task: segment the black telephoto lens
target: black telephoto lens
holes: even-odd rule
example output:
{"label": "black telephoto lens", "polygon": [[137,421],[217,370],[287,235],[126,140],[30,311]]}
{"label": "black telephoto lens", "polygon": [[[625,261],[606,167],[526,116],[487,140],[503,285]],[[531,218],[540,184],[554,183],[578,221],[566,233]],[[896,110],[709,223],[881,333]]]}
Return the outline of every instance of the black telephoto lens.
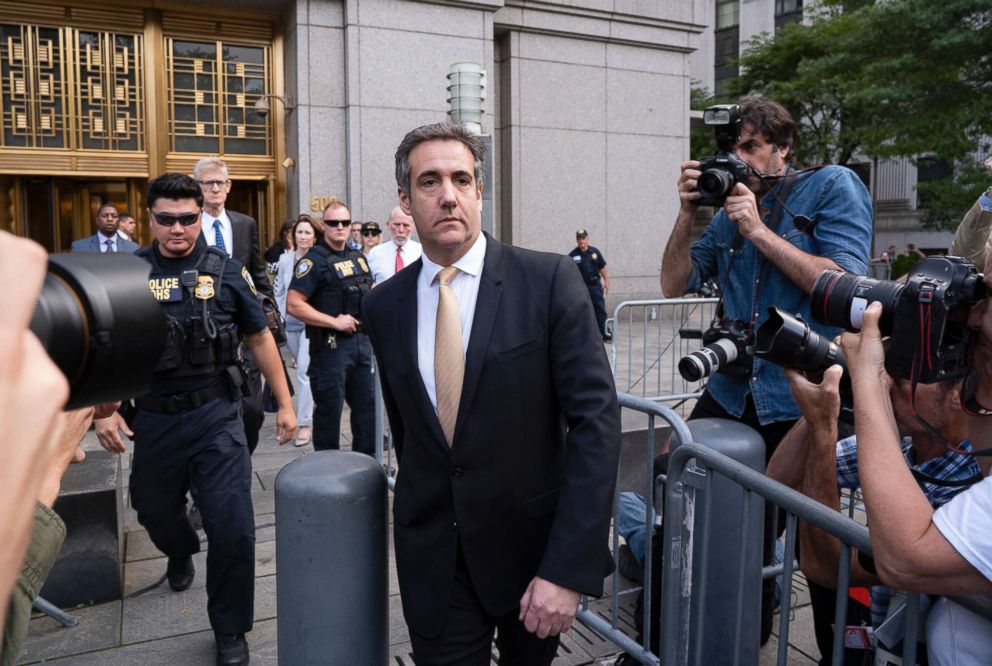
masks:
{"label": "black telephoto lens", "polygon": [[166,323],[161,308],[148,289],[150,265],[140,258],[125,254],[80,253],[49,256],[48,272],[29,328],[39,339],[49,355],[71,384],[67,410],[140,396],[149,390],[152,373],[160,358],[165,345]]}
{"label": "black telephoto lens", "polygon": [[905,286],[904,284],[874,279],[837,270],[825,270],[817,279],[811,292],[811,312],[813,319],[823,324],[840,327],[853,332],[859,331],[862,325],[864,312],[873,301],[882,302],[883,310],[879,323],[882,336],[891,334],[896,303]]}
{"label": "black telephoto lens", "polygon": [[830,340],[812,330],[808,323],[774,306],[768,308],[769,317],[756,331],[754,355],[781,367],[799,370],[806,373],[819,374],[834,364],[840,364],[847,371],[846,361],[840,348]]}

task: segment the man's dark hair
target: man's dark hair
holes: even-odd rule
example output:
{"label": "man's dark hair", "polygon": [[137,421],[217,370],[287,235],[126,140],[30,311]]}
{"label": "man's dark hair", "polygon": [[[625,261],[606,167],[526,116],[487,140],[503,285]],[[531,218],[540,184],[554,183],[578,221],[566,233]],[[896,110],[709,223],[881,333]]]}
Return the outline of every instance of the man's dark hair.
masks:
{"label": "man's dark hair", "polygon": [[146,198],[148,209],[153,208],[158,199],[168,199],[172,200],[193,199],[198,207],[202,207],[204,201],[202,191],[198,183],[190,176],[174,172],[169,172],[149,181]]}
{"label": "man's dark hair", "polygon": [[752,133],[760,133],[771,143],[780,148],[789,147],[789,152],[785,162],[792,163],[798,151],[799,145],[796,123],[787,109],[779,103],[755,95],[743,97],[739,102],[741,109],[743,128]]}
{"label": "man's dark hair", "polygon": [[104,209],[108,208],[112,208],[120,215],[115,205],[111,203],[103,203],[97,210],[97,217],[101,214]]}
{"label": "man's dark hair", "polygon": [[474,164],[474,177],[478,186],[483,185],[483,164],[486,149],[484,144],[479,136],[471,132],[463,125],[447,121],[439,123],[421,126],[407,133],[401,142],[395,155],[396,180],[399,187],[409,195],[410,189],[410,172],[409,155],[416,146],[428,141],[457,141],[465,145],[473,156]]}

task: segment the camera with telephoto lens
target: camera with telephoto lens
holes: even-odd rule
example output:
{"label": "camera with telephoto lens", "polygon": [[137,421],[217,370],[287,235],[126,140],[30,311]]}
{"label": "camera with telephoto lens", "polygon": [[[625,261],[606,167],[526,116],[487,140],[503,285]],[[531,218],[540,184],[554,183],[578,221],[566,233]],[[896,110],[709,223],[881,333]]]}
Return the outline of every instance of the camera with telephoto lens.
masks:
{"label": "camera with telephoto lens", "polygon": [[745,321],[723,318],[715,323],[701,335],[704,345],[701,349],[684,356],[678,363],[678,371],[686,381],[698,381],[709,376],[715,372],[719,372],[736,377],[749,377],[752,369],[752,359],[747,349],[753,339],[753,328]]}
{"label": "camera with telephoto lens", "polygon": [[70,383],[70,395],[65,410],[118,401],[143,395],[150,389],[152,373],[164,351],[167,327],[162,308],[149,291],[148,282],[151,267],[149,263],[133,255],[109,253],[50,254],[48,271],[29,328],[39,339],[49,356]]}
{"label": "camera with telephoto lens", "polygon": [[968,373],[968,344],[972,333],[966,325],[970,309],[988,294],[982,274],[963,257],[926,257],[912,268],[905,283],[873,279],[836,270],[825,270],[815,282],[811,294],[811,314],[817,322],[854,331],[861,330],[864,312],[871,302],[880,301],[883,307],[879,325],[881,334],[890,336],[885,362],[886,371],[894,378],[913,380],[927,384],[961,377]]}
{"label": "camera with telephoto lens", "polygon": [[833,341],[819,334],[800,316],[793,316],[774,306],[768,306],[769,317],[756,331],[754,344],[751,350],[754,356],[783,368],[798,370],[814,381],[819,381],[825,370],[835,364],[840,365],[844,371],[840,384],[841,405],[840,418],[848,423],[853,423],[853,396],[846,361],[842,351]]}
{"label": "camera with telephoto lens", "polygon": [[739,139],[742,122],[740,106],[735,104],[710,106],[703,113],[704,124],[714,127],[718,151],[714,156],[700,158],[698,168],[702,173],[698,179],[695,191],[701,193],[702,197],[696,201],[699,205],[720,207],[738,182],[747,182],[751,172],[751,167],[734,153],[734,147]]}

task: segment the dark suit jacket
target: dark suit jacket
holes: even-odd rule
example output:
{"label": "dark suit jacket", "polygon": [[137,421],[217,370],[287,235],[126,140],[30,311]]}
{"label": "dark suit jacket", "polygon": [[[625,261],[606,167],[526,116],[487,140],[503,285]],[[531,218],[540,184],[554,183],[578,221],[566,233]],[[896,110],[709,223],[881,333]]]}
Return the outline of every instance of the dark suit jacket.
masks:
{"label": "dark suit jacket", "polygon": [[226,210],[232,225],[233,252],[231,256],[246,266],[258,291],[274,298],[273,288],[268,278],[259,248],[259,237],[258,224],[254,218],[237,212]]}
{"label": "dark suit jacket", "polygon": [[[71,252],[83,252],[98,253],[102,251],[98,234],[96,234],[74,241],[71,245]],[[140,245],[132,241],[118,237],[116,242],[118,253],[125,253],[130,254],[140,249]]]}
{"label": "dark suit jacket", "polygon": [[566,257],[514,248],[489,238],[469,346],[453,446],[449,449],[421,378],[417,360],[417,282],[422,260],[373,289],[365,299],[364,319],[378,360],[384,398],[399,461],[394,504],[395,550],[404,614],[411,629],[427,637],[438,635],[445,623],[459,540],[473,584],[486,611],[495,616],[516,612],[527,585],[535,575],[588,595],[601,595],[604,576],[612,569],[607,540],[619,451],[620,423],[617,396],[588,293],[573,262]]}

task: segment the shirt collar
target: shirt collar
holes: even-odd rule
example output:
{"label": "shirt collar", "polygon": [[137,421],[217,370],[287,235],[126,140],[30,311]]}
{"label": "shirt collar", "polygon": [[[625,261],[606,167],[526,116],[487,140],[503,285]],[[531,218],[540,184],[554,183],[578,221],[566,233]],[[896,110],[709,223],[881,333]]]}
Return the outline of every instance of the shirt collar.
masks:
{"label": "shirt collar", "polygon": [[113,240],[116,244],[117,236],[118,238],[116,231],[113,235],[109,236],[104,235],[103,232],[98,230],[97,234],[100,239],[102,245],[104,243],[108,240]]}
{"label": "shirt collar", "polygon": [[[471,248],[457,261],[453,265],[463,272],[476,277],[480,276],[483,268],[487,244],[485,234],[480,232],[478,237]],[[433,284],[437,275],[444,267],[432,261],[425,252],[421,256],[423,263],[421,276],[429,285]]]}

